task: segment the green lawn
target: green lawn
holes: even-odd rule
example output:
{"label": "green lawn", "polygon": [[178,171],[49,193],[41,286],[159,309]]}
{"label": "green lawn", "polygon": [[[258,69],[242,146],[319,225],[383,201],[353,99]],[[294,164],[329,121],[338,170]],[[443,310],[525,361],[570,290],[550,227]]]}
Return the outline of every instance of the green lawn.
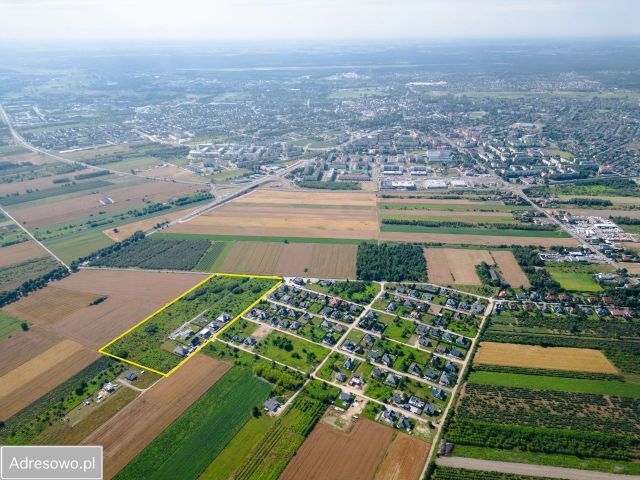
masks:
{"label": "green lawn", "polygon": [[248,457],[255,446],[266,434],[276,421],[275,417],[263,415],[258,418],[252,417],[219,454],[209,465],[199,478],[202,480],[226,480],[232,477],[233,472],[239,468]]}
{"label": "green lawn", "polygon": [[549,272],[552,278],[560,284],[562,288],[568,291],[583,292],[598,292],[602,291],[602,288],[593,277],[592,274],[586,273],[563,271],[549,269]]}
{"label": "green lawn", "polygon": [[273,331],[259,343],[256,349],[257,352],[272,359],[283,363],[308,373],[325,358],[329,350],[319,345],[281,332]]}
{"label": "green lawn", "polygon": [[253,406],[259,406],[270,395],[271,385],[260,380],[253,375],[250,369],[234,367],[165,430],[114,478],[121,480],[132,479],[196,479],[210,465],[211,459],[217,456],[251,418]]}
{"label": "green lawn", "polygon": [[476,371],[471,374],[469,378],[470,383],[486,384],[490,385],[547,390],[552,390],[579,393],[587,393],[619,396],[640,398],[640,384],[629,383],[616,381],[583,379],[536,375],[482,371]]}
{"label": "green lawn", "polygon": [[640,463],[622,461],[596,458],[584,458],[568,455],[518,451],[519,450],[504,450],[481,447],[462,445],[457,445],[454,449],[454,455],[461,457],[479,458],[488,460],[505,461],[543,465],[618,473],[623,473],[629,475],[636,475],[640,474]]}
{"label": "green lawn", "polygon": [[18,319],[6,313],[7,312],[0,311],[0,339],[8,338],[14,333],[19,330],[22,322]]}

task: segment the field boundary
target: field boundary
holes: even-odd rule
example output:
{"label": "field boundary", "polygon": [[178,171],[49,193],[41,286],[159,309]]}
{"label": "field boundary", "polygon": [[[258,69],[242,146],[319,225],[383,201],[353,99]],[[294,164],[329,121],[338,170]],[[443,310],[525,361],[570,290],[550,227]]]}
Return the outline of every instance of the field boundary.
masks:
{"label": "field boundary", "polygon": [[[103,346],[98,351],[99,353],[126,363],[133,366],[167,377],[172,374],[179,368],[196,355],[200,351],[216,339],[221,334],[256,305],[265,298],[282,284],[283,280],[281,276],[257,275],[222,273],[217,272],[210,275],[174,299],[116,337]],[[197,348],[192,354],[180,361],[177,365],[167,372],[163,372],[115,355],[106,351],[108,347],[154,317],[161,312],[172,305],[185,296],[214,278],[215,277],[257,278],[277,280],[276,284],[258,298]]]}

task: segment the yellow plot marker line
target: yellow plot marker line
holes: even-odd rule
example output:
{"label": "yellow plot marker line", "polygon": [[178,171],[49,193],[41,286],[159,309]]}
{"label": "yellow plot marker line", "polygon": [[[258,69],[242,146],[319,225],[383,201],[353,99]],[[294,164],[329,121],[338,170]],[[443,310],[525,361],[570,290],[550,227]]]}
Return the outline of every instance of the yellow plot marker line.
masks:
{"label": "yellow plot marker line", "polygon": [[[277,276],[253,275],[249,275],[225,273],[214,273],[192,287],[171,301],[109,342],[98,350],[99,353],[151,372],[167,377],[173,373],[181,366],[189,360],[210,343],[239,319],[282,284],[282,278]],[[168,372],[163,372],[118,356],[106,351],[107,348],[143,324],[193,291],[205,284],[216,276],[223,277],[248,278],[267,279],[277,280],[277,283],[218,331],[209,339],[203,343],[191,354],[180,362]]]}

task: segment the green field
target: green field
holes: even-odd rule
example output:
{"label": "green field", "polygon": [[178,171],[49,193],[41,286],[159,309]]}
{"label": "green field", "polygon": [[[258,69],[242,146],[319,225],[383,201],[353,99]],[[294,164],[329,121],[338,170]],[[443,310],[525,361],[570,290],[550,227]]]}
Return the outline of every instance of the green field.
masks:
{"label": "green field", "polygon": [[215,272],[226,256],[229,250],[229,243],[225,242],[211,242],[211,245],[200,259],[194,270],[205,272]]}
{"label": "green field", "polygon": [[543,390],[552,390],[579,393],[588,393],[619,396],[640,398],[640,384],[606,380],[597,380],[523,374],[481,371],[474,371],[469,378],[469,382],[482,384]]}
{"label": "green field", "polygon": [[253,406],[259,406],[269,395],[272,387],[267,383],[256,378],[249,369],[234,367],[165,430],[119,473],[114,478],[122,480],[131,479],[196,479],[235,436],[251,417]]}
{"label": "green field", "polygon": [[634,462],[596,458],[586,458],[569,455],[522,451],[516,450],[505,450],[465,445],[456,445],[454,452],[455,456],[501,461],[524,463],[590,470],[631,475],[636,475],[640,474],[640,463]]}
{"label": "green field", "polygon": [[538,238],[568,238],[570,235],[563,231],[527,230],[479,228],[453,227],[429,227],[410,225],[383,224],[379,227],[381,232],[425,233],[456,234],[461,234],[491,236],[535,237]]}
{"label": "green field", "polygon": [[586,292],[598,292],[602,291],[602,287],[598,283],[593,276],[596,273],[603,272],[612,272],[613,268],[607,265],[579,264],[551,264],[546,266],[546,269],[554,280],[560,283],[561,287],[567,291]]}
{"label": "green field", "polygon": [[253,450],[236,474],[234,480],[276,480],[279,476],[325,410],[330,399],[338,394],[338,389],[326,386],[319,388],[318,382],[312,381],[305,387],[287,410],[276,422]]}
{"label": "green field", "polygon": [[126,247],[104,254],[92,261],[92,265],[106,267],[127,268],[131,267],[149,269],[193,270],[210,246],[210,241],[201,239],[196,240],[158,238],[153,235],[131,243]]}
{"label": "green field", "polygon": [[115,243],[101,231],[97,230],[83,233],[61,239],[42,242],[65,262],[69,263],[79,258],[87,256],[96,251],[109,246]]}
{"label": "green field", "polygon": [[602,291],[602,287],[598,284],[591,274],[583,273],[561,272],[563,271],[550,270],[549,272],[552,278],[559,283],[564,290],[579,292],[597,292]]}
{"label": "green field", "polygon": [[8,338],[9,337],[20,329],[22,321],[10,315],[3,311],[0,311],[0,339]]}
{"label": "green field", "polygon": [[258,418],[252,417],[234,437],[199,477],[202,480],[228,480],[237,469],[247,460],[250,453],[257,444],[274,425],[276,418],[271,416],[263,415]]}
{"label": "green field", "polygon": [[273,331],[262,341],[258,345],[256,349],[257,352],[276,361],[289,365],[305,372],[310,373],[317,364],[328,355],[329,350],[317,344],[281,332]]}
{"label": "green field", "polygon": [[129,360],[161,372],[168,372],[179,364],[184,359],[173,353],[173,349],[177,346],[177,342],[168,340],[169,334],[185,323],[204,313],[211,320],[226,312],[233,319],[276,284],[276,280],[258,278],[215,276],[196,289],[185,294],[169,306],[157,313],[145,322],[104,348],[105,352],[120,358]]}

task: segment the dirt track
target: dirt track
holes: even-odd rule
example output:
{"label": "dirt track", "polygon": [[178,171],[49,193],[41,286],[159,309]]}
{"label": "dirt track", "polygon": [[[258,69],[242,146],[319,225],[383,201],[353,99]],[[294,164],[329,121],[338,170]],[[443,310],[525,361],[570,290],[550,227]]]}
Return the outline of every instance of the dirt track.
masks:
{"label": "dirt track", "polygon": [[623,475],[617,474],[548,466],[528,464],[494,461],[460,457],[439,457],[436,462],[439,465],[457,468],[462,468],[474,470],[482,470],[524,475],[571,480],[625,480],[638,479],[637,475]]}
{"label": "dirt track", "polygon": [[219,379],[223,376],[230,367],[229,363],[217,361],[209,357],[199,354],[187,362],[172,375],[162,379],[110,419],[83,441],[83,445],[102,445],[104,458],[104,479],[110,479],[132,460],[138,454],[158,435]]}

